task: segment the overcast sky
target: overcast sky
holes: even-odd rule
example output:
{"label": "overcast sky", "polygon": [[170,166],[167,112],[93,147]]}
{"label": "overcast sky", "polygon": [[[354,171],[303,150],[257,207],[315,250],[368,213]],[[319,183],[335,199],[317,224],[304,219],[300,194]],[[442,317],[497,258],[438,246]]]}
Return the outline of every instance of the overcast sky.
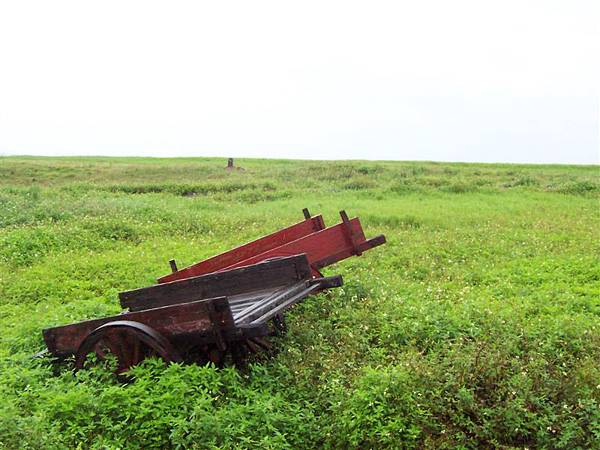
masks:
{"label": "overcast sky", "polygon": [[66,155],[238,156],[326,159],[381,159],[504,162],[600,163],[600,0],[573,0],[352,2],[306,1],[112,1],[0,1],[0,154]]}

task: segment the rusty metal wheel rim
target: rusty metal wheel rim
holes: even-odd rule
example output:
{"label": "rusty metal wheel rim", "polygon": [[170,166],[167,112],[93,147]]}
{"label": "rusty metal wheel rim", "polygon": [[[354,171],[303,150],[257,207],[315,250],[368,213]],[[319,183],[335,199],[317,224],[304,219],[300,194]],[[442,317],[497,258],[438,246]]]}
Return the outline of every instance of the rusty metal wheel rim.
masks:
{"label": "rusty metal wheel rim", "polygon": [[140,362],[147,356],[158,356],[166,362],[181,362],[182,360],[179,354],[165,337],[147,325],[133,321],[113,321],[96,328],[82,341],[77,351],[75,361],[75,369],[79,370],[83,367],[88,354],[93,352],[103,359],[102,351],[97,348],[103,339],[107,347],[115,356],[118,362],[117,373],[122,373]]}

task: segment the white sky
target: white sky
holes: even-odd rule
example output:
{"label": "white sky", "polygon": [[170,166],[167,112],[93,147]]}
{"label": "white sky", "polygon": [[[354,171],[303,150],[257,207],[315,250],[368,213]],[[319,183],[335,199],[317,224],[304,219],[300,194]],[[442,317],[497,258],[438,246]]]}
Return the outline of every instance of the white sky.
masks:
{"label": "white sky", "polygon": [[600,0],[481,1],[272,1],[162,1],[44,1],[0,0],[0,154],[198,156],[214,155],[326,159],[338,158],[470,161],[600,163]]}

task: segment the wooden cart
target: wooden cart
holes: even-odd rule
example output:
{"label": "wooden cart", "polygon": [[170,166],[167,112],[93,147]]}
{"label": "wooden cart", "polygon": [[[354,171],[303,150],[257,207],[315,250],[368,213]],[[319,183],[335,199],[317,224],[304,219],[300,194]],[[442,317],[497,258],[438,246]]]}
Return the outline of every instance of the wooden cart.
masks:
{"label": "wooden cart", "polygon": [[111,352],[118,361],[118,372],[123,372],[149,356],[158,356],[168,362],[212,362],[221,365],[229,354],[235,363],[240,363],[246,354],[271,347],[264,337],[284,330],[283,312],[312,293],[342,285],[341,276],[313,279],[305,254],[277,259],[237,269],[190,278],[120,293],[121,305],[130,311],[117,315],[43,330],[44,339],[50,352],[57,357],[75,356],[75,368],[82,368],[89,353],[96,353],[101,359]]}
{"label": "wooden cart", "polygon": [[168,362],[212,362],[221,366],[229,357],[235,364],[242,364],[247,354],[271,348],[265,336],[285,332],[284,312],[309,295],[343,285],[341,276],[323,277],[319,271],[322,267],[353,255],[359,255],[365,250],[386,242],[383,235],[367,241],[357,218],[350,220],[342,210],[342,223],[326,229],[321,215],[313,217],[305,210],[305,220],[272,234],[181,270],[172,261],[173,273],[160,279],[157,285],[119,293],[120,303],[126,311],[117,315],[43,330],[43,336],[50,353],[60,358],[75,355],[75,368],[82,369],[89,354],[94,353],[102,360],[109,352],[117,358],[117,372],[124,372],[147,357],[156,356]]}

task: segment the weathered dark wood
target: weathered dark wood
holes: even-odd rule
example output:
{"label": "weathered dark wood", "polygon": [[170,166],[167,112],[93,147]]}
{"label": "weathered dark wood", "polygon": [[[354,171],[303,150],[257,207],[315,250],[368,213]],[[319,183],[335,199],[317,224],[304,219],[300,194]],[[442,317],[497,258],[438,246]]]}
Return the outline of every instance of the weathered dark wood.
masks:
{"label": "weathered dark wood", "polygon": [[264,339],[260,337],[256,337],[252,339],[253,341],[265,350],[269,350],[273,347],[272,346],[269,342]]}
{"label": "weathered dark wood", "polygon": [[[241,312],[247,310],[251,307],[255,308],[261,303],[265,303],[266,300],[276,298],[278,294],[288,291],[294,287],[290,285],[267,290],[256,291],[252,293],[229,297],[229,301],[232,313],[237,324],[241,322],[239,319]],[[342,277],[338,274],[337,276],[318,278],[305,281],[306,286],[312,285],[316,285],[315,293],[322,290],[341,286],[343,283]]]}
{"label": "weathered dark wood", "polygon": [[75,361],[75,367],[78,371],[83,367],[89,353],[95,352],[99,359],[104,359],[107,349],[117,358],[117,374],[122,373],[151,355],[159,356],[166,362],[183,362],[177,350],[172,345],[169,340],[152,328],[139,322],[119,320],[107,323],[97,328],[84,338],[77,351]]}
{"label": "weathered dark wood", "polygon": [[212,257],[157,279],[159,283],[165,283],[181,279],[198,276],[218,271],[226,270],[241,261],[275,248],[298,239],[325,228],[323,217],[320,215],[312,217],[309,217],[305,220],[253,241],[218,255]]}
{"label": "weathered dark wood", "polygon": [[295,302],[307,296],[318,289],[318,284],[311,284],[305,280],[275,292],[271,295],[249,306],[241,312],[235,314],[234,319],[236,323],[251,323],[256,319],[263,316],[268,312],[276,308],[280,305],[289,301]]}
{"label": "weathered dark wood", "polygon": [[[221,318],[219,313],[216,309],[213,302],[207,302],[208,306],[209,318],[213,326],[211,329],[214,340],[218,350],[223,352],[226,348],[226,344],[223,338],[222,331],[222,327],[220,323]],[[229,329],[231,324],[228,324]]]}
{"label": "weathered dark wood", "polygon": [[287,285],[311,277],[311,270],[305,255],[295,255],[290,257],[276,259],[233,270],[215,273],[152,286],[120,293],[119,296],[122,307],[135,311],[139,310],[221,296],[231,296],[267,288]]}
{"label": "weathered dark wood", "polygon": [[[138,322],[151,327],[159,333],[171,339],[190,335],[211,334],[215,329],[222,330],[231,329],[235,327],[228,301],[226,296],[212,299],[127,313],[43,330],[43,336],[49,350],[53,354],[57,356],[63,356],[75,353],[86,336],[102,325],[115,321],[129,321]],[[209,340],[214,340],[213,335]]]}
{"label": "weathered dark wood", "polygon": [[310,284],[317,284],[321,290],[332,288],[339,287],[343,285],[343,279],[341,275],[334,275],[336,276],[324,277],[310,280]]}
{"label": "weathered dark wood", "polygon": [[256,354],[257,353],[260,351],[260,347],[256,344],[254,343],[253,339],[248,339],[246,342],[246,344],[251,352]]}
{"label": "weathered dark wood", "polygon": [[245,304],[243,308],[238,308],[232,309],[234,320],[236,324],[250,323],[264,323],[282,313],[288,308],[312,294],[325,289],[341,286],[343,281],[341,276],[334,276],[325,278],[306,280],[302,280],[297,283],[275,290],[269,295],[250,303]]}

